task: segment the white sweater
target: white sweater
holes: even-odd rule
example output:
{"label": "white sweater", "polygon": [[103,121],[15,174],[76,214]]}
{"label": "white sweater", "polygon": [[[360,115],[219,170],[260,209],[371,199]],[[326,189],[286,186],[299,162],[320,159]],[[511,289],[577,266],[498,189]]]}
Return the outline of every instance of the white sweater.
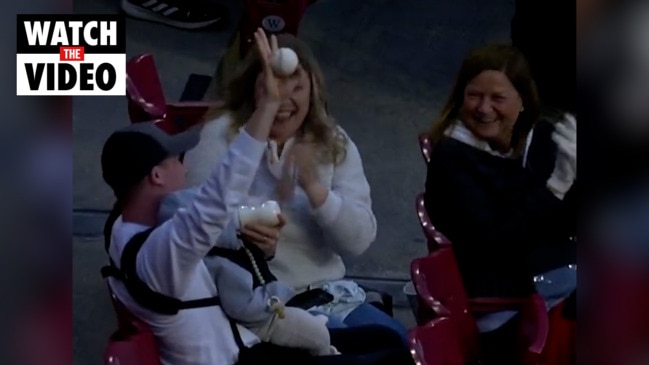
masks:
{"label": "white sweater", "polygon": [[[361,157],[355,144],[348,138],[345,161],[335,166],[331,164],[318,166],[319,181],[325,187],[330,189],[325,203],[317,209],[312,209],[306,195],[298,186],[292,201],[285,206],[283,212],[287,218],[287,224],[282,230],[274,259],[269,263],[271,271],[279,280],[291,285],[299,291],[310,285],[316,285],[343,278],[345,274],[345,267],[341,257],[347,255],[361,255],[376,238],[376,220],[371,207],[370,187],[364,173]],[[202,184],[209,175],[210,167],[224,157],[228,147],[228,129],[232,118],[227,114],[207,123],[203,128],[198,146],[186,154],[185,163],[189,171],[188,180],[190,185]],[[248,194],[247,205],[260,204],[270,199],[277,199],[275,191],[280,177],[286,153],[283,153],[278,162],[271,164],[269,160],[269,150],[267,149]],[[236,241],[236,228],[232,223],[218,239]],[[293,142],[288,140],[286,148]]]}
{"label": "white sweater", "polygon": [[[138,253],[136,267],[138,275],[152,290],[183,300],[191,300],[212,297],[217,294],[215,284],[204,263],[203,259],[222,233],[230,218],[229,212],[236,211],[250,186],[251,178],[257,169],[266,145],[243,131],[224,155],[220,165],[215,162],[208,167],[209,174],[190,207],[179,209],[173,217],[154,229]],[[238,351],[230,326],[220,307],[216,306],[184,310],[173,316],[157,314],[139,306],[131,297],[122,282],[109,277],[109,284],[116,296],[135,315],[150,325],[157,341],[161,359],[163,365],[231,365],[236,362]],[[120,216],[113,226],[109,255],[119,267],[121,255],[126,243],[136,234],[150,227],[124,222]],[[260,340],[251,332],[239,325],[239,330],[245,345],[252,345]]]}

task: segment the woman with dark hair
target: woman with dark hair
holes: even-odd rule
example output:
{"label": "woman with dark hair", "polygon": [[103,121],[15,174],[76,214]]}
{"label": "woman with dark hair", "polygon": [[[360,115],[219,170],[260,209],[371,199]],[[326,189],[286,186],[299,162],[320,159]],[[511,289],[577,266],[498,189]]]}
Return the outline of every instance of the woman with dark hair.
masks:
{"label": "woman with dark hair", "polygon": [[[490,45],[472,51],[464,61],[452,93],[431,133],[432,151],[426,183],[425,204],[432,222],[452,243],[469,297],[525,297],[535,292],[542,294],[551,307],[569,296],[576,288],[575,254],[576,214],[574,202],[576,175],[576,120],[568,114],[552,121],[539,119],[540,110],[536,87],[523,55],[515,48],[505,45]],[[477,318],[480,332],[492,334],[515,316],[517,312],[500,312]]]}

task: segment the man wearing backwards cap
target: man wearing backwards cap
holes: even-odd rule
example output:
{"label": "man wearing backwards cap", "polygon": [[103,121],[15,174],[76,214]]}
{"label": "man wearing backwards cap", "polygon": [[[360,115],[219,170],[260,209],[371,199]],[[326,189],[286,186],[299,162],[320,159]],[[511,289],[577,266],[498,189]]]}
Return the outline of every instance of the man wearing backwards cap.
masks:
{"label": "man wearing backwards cap", "polygon": [[[281,84],[270,70],[270,46],[262,31],[255,35],[257,47],[265,60],[264,94],[247,124],[232,144],[224,161],[215,167],[210,177],[202,186],[193,203],[185,209],[181,209],[170,219],[156,227],[158,207],[163,196],[184,187],[186,171],[179,157],[198,143],[200,133],[195,129],[176,135],[168,135],[153,123],[135,123],[112,134],[105,143],[101,158],[104,181],[113,189],[118,202],[106,225],[105,233],[111,265],[121,269],[121,260],[125,246],[138,235],[151,229],[130,266],[137,275],[128,275],[127,279],[138,279],[154,292],[184,301],[216,297],[217,293],[213,279],[202,260],[214,244],[241,201],[241,197],[247,194],[265,150],[268,136],[281,101],[280,90],[291,85]],[[239,347],[229,322],[219,306],[215,305],[178,311],[176,315],[166,315],[142,306],[133,297],[119,278],[109,277],[109,285],[114,293],[130,312],[150,325],[156,338],[162,365],[232,365],[238,360]],[[237,325],[244,346],[251,346],[260,340],[252,333],[243,327]]]}
{"label": "man wearing backwards cap", "polygon": [[[185,301],[213,297],[217,295],[213,280],[202,261],[227,223],[231,214],[240,203],[240,199],[247,191],[266,147],[267,134],[274,117],[273,108],[261,107],[231,147],[224,163],[216,166],[210,178],[202,187],[193,204],[186,209],[179,210],[173,218],[161,224],[152,231],[137,254],[136,268],[137,276],[153,291]],[[179,156],[197,144],[199,135],[195,129],[176,135],[168,135],[152,123],[137,123],[113,133],[105,143],[101,159],[104,180],[112,188],[119,203],[115,221],[108,229],[110,233],[109,256],[118,267],[126,243],[137,234],[156,226],[157,210],[163,196],[184,187],[186,171]],[[123,282],[109,277],[109,283],[116,296],[135,315],[150,324],[159,344],[160,356],[163,364],[212,365],[229,365],[236,362],[238,351],[229,323],[218,305],[181,311],[172,316],[157,313],[140,306],[128,292]],[[247,329],[238,327],[245,346],[252,346],[258,339]]]}

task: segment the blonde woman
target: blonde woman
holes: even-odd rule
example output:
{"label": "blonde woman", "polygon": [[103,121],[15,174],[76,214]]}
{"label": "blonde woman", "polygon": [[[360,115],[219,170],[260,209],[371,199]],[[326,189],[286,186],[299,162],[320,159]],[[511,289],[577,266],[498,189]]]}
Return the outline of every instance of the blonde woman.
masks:
{"label": "blonde woman", "polygon": [[[289,284],[298,292],[321,287],[335,296],[334,301],[319,307],[315,311],[328,315],[332,327],[377,324],[393,329],[406,339],[406,330],[399,322],[365,302],[365,293],[355,282],[344,280],[345,268],[342,257],[359,255],[366,251],[376,237],[376,221],[371,204],[370,187],[364,173],[361,157],[356,146],[343,129],[336,124],[328,112],[324,86],[324,79],[317,62],[307,45],[293,36],[285,34],[278,36],[278,46],[293,49],[299,58],[299,65],[295,73],[281,80],[282,101],[270,132],[265,158],[259,168],[245,201],[249,205],[258,205],[270,199],[279,200],[287,222],[278,237],[273,237],[266,227],[259,225],[237,227],[234,221],[219,240],[237,240],[238,235],[266,250],[271,271],[279,281]],[[238,73],[229,83],[225,107],[214,111],[204,124],[199,145],[187,153],[185,162],[190,172],[188,178],[190,185],[197,185],[205,181],[211,168],[225,156],[229,144],[248,120],[262,91],[263,74],[259,54],[253,51],[243,60]]]}

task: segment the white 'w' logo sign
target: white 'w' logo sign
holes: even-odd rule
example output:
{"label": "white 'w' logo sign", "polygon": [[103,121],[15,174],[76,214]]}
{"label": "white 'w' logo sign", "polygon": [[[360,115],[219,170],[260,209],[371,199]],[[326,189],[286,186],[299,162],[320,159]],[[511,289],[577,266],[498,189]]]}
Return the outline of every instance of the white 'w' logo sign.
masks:
{"label": "white 'w' logo sign", "polygon": [[274,15],[271,15],[266,17],[262,20],[262,24],[263,28],[270,32],[278,32],[282,30],[285,26],[285,22],[284,19],[278,16]]}

